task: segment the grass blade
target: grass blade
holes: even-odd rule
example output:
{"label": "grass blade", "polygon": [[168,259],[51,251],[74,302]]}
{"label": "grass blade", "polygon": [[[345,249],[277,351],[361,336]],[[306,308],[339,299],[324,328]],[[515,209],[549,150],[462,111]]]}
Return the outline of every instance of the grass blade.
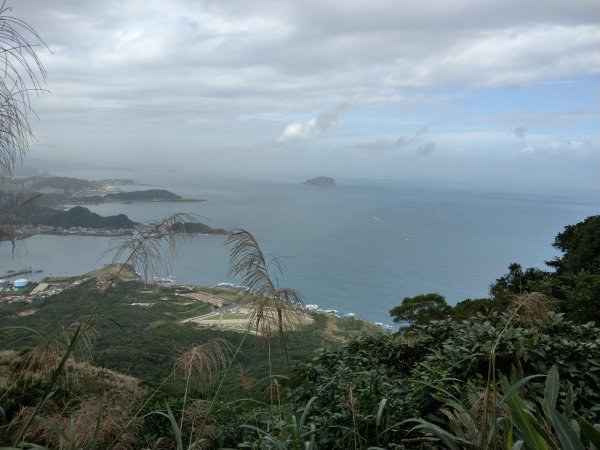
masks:
{"label": "grass blade", "polygon": [[567,421],[554,407],[549,410],[551,421],[560,441],[563,450],[585,450],[585,449],[581,441],[573,429]]}
{"label": "grass blade", "polygon": [[578,422],[582,433],[589,440],[592,445],[596,447],[596,449],[600,450],[600,430],[594,426],[589,422],[583,418],[580,418]]}
{"label": "grass blade", "polygon": [[511,417],[515,426],[516,426],[528,447],[537,450],[548,450],[548,444],[536,430],[534,426],[530,422],[530,420],[537,420],[531,414],[524,401],[518,395],[515,389],[510,389],[514,386],[509,385],[507,379],[502,377],[501,382],[503,391],[507,393],[510,392],[510,395],[505,394]]}
{"label": "grass blade", "polygon": [[547,376],[545,385],[544,390],[544,402],[547,408],[555,408],[559,392],[559,376],[557,368],[555,364],[550,370]]}

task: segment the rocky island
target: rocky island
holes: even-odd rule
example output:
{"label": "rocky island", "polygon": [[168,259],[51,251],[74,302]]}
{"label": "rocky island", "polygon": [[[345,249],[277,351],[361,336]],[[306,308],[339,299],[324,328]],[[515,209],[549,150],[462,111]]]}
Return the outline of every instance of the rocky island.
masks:
{"label": "rocky island", "polygon": [[320,176],[315,178],[309,179],[304,182],[305,185],[317,186],[322,187],[330,187],[335,185],[335,181],[333,178],[325,176]]}

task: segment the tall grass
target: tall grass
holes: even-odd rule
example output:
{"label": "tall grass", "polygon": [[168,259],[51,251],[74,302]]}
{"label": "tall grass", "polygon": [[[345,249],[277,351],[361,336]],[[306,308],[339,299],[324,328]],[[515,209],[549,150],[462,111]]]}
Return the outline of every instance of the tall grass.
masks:
{"label": "tall grass", "polygon": [[22,441],[23,437],[50,397],[60,378],[68,361],[80,343],[85,341],[94,319],[107,295],[112,288],[124,269],[130,264],[140,265],[147,275],[149,270],[158,268],[159,263],[171,260],[164,257],[172,258],[180,243],[181,239],[186,239],[188,235],[174,232],[174,224],[193,219],[188,215],[179,213],[168,216],[160,222],[151,223],[139,231],[115,245],[112,249],[116,250],[115,260],[126,254],[126,259],[120,266],[116,274],[108,281],[99,298],[85,319],[76,325],[66,347],[62,353],[59,360],[51,374],[48,382],[39,401],[23,419],[20,427],[13,441],[13,446],[18,446]]}

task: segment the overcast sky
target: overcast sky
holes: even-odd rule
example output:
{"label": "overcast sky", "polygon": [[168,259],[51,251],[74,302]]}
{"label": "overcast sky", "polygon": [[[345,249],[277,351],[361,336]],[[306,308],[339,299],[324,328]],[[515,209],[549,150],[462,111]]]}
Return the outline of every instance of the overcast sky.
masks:
{"label": "overcast sky", "polygon": [[33,103],[40,120],[32,123],[37,140],[29,153],[33,158],[83,160],[105,165],[156,164],[173,167],[266,177],[327,175],[343,177],[506,182],[597,188],[600,177],[600,2],[596,0],[289,0],[191,1],[126,0],[9,0],[13,15],[27,21],[39,34],[50,50],[39,49],[47,74],[47,94]]}

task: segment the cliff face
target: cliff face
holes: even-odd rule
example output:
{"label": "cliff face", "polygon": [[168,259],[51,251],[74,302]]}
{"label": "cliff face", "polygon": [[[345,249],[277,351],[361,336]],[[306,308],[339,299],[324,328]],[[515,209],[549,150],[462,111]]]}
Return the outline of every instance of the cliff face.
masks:
{"label": "cliff face", "polygon": [[324,176],[318,176],[320,177],[313,178],[305,181],[304,184],[309,185],[325,187],[335,186],[335,182],[333,178]]}

